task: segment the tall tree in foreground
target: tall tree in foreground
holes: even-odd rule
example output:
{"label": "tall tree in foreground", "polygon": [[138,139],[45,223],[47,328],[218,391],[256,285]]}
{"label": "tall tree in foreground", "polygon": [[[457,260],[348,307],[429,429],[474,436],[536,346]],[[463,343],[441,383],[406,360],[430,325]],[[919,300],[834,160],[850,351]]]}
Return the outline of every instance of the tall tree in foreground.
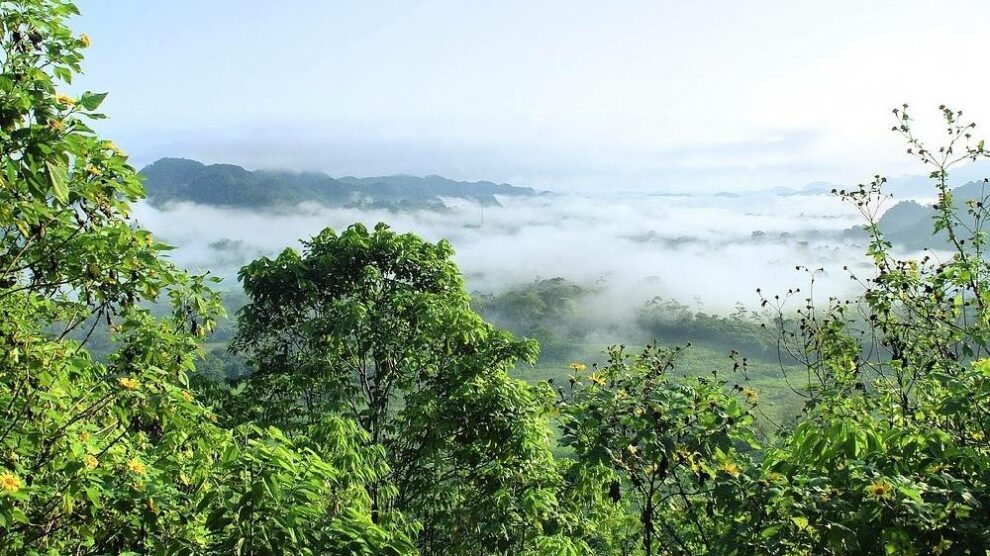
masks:
{"label": "tall tree in foreground", "polygon": [[232,346],[249,357],[256,369],[244,390],[245,416],[292,431],[303,430],[335,413],[356,419],[368,433],[370,443],[384,448],[391,470],[388,478],[372,485],[371,495],[376,512],[397,508],[421,523],[420,546],[425,554],[517,554],[542,535],[542,522],[556,510],[555,490],[560,477],[548,446],[548,416],[554,400],[549,390],[509,378],[508,372],[520,361],[533,361],[535,346],[483,322],[470,308],[462,277],[451,259],[452,250],[445,240],[433,245],[410,234],[399,235],[380,223],[372,232],[357,224],[338,234],[328,229],[304,244],[303,254],[290,249],[273,259],[261,258],[242,269],[240,276],[251,302],[239,314],[239,331]]}
{"label": "tall tree in foreground", "polygon": [[[71,34],[65,20],[77,11],[71,3],[54,0],[0,1],[0,554],[403,554],[414,550],[401,531],[372,523],[365,485],[386,472],[378,454],[367,449],[363,431],[344,419],[324,422],[319,447],[306,436],[289,440],[278,431],[245,424],[234,430],[221,429],[188,388],[187,373],[193,370],[201,338],[212,328],[219,304],[201,276],[189,276],[159,256],[166,247],[129,221],[130,204],[144,195],[141,183],[122,152],[88,127],[105,95],[86,92],[74,98],[56,89],[70,85],[90,38]],[[102,362],[92,358],[86,346],[96,326],[114,329],[112,352]],[[172,315],[158,319],[141,305],[167,295],[171,299]]]}

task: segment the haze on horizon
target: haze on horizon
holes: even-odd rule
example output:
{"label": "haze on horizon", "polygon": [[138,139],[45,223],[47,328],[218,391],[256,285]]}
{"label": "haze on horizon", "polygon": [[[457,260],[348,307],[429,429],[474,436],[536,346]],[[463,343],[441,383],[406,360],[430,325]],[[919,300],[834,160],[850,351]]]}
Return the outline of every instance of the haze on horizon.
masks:
{"label": "haze on horizon", "polygon": [[131,153],[139,166],[163,156],[185,156],[210,162],[325,171],[332,175],[439,174],[458,179],[484,179],[557,190],[741,190],[802,185],[811,181],[856,182],[876,173],[919,173],[890,129],[892,107],[911,102],[915,115],[935,122],[935,109],[941,102],[964,110],[977,121],[990,122],[990,111],[983,97],[989,79],[982,70],[983,36],[961,32],[953,13],[974,21],[990,17],[990,4],[979,2],[783,2],[497,2],[343,2],[230,0],[115,3],[83,0],[77,26],[93,38],[81,78],[72,88],[112,92],[105,106],[111,118],[99,128]]}

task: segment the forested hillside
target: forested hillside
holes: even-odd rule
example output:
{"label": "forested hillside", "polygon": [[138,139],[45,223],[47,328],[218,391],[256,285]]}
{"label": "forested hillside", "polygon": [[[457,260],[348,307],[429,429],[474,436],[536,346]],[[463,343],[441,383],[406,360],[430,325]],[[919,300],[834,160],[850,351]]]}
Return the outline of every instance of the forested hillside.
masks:
{"label": "forested hillside", "polygon": [[[184,271],[164,256],[170,248],[133,222],[132,211],[147,190],[122,149],[93,131],[105,93],[69,93],[91,39],[70,29],[75,5],[57,0],[0,1],[0,546],[0,555],[154,554],[159,555],[625,555],[986,554],[990,545],[990,271],[985,255],[985,199],[964,203],[949,190],[949,170],[989,155],[961,113],[942,107],[948,143],[928,148],[914,134],[906,106],[895,111],[896,130],[932,172],[932,231],[948,238],[946,254],[899,260],[877,219],[886,195],[882,177],[837,196],[861,211],[871,265],[856,297],[820,299],[809,284],[785,292],[761,292],[762,310],[718,317],[661,297],[644,305],[634,325],[672,343],[640,342],[604,347],[598,363],[560,349],[586,332],[581,306],[588,289],[560,279],[542,280],[490,296],[471,297],[448,240],[432,242],[383,224],[324,230],[295,247],[248,263],[237,276],[244,296],[228,299],[232,320],[226,320],[214,278]],[[181,196],[199,190],[183,171],[203,172],[229,202],[244,183],[264,202],[268,174],[171,160],[154,171]],[[755,362],[777,360],[778,385],[795,409],[785,417],[765,411],[773,392],[749,377]],[[538,365],[540,349],[541,338],[560,375],[554,380],[522,380],[517,372]],[[206,353],[224,343],[244,368],[232,374],[210,366]],[[333,190],[327,178],[297,175],[297,199]],[[697,347],[725,354],[701,372],[682,372]],[[388,185],[341,179],[348,188],[415,189],[405,178]]]}
{"label": "forested hillside", "polygon": [[[879,224],[887,239],[906,249],[917,250],[928,248],[946,249],[951,247],[952,240],[945,229],[941,229],[933,234],[933,223],[938,216],[937,205],[929,204],[927,206],[915,201],[901,201],[890,207],[879,220]],[[982,203],[990,191],[987,184],[983,179],[952,189],[947,192],[961,209],[966,206],[967,210],[960,210],[957,226],[976,232],[978,224],[976,214],[970,214],[970,208],[979,213],[976,203]]]}
{"label": "forested hillside", "polygon": [[219,206],[229,206],[253,209],[270,209],[274,207],[292,207],[301,202],[312,202],[332,207],[362,207],[411,210],[416,209],[442,210],[445,206],[442,197],[465,199],[485,205],[499,205],[496,195],[536,195],[532,189],[488,182],[460,182],[437,176],[418,177],[408,176],[389,176],[365,178],[346,177],[335,179],[323,173],[299,173],[280,171],[250,171],[232,164],[206,165],[193,160],[174,158],[163,158],[141,170],[149,201],[156,204],[183,201]]}

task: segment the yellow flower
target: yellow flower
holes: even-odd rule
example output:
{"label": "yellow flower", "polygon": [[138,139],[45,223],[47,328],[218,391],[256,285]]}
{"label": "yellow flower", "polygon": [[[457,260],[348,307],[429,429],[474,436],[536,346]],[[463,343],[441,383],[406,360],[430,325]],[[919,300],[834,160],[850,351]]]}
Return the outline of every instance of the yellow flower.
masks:
{"label": "yellow flower", "polygon": [[127,465],[128,469],[132,472],[140,475],[146,473],[146,467],[144,463],[136,458],[129,461]]}
{"label": "yellow flower", "polygon": [[92,176],[98,176],[102,173],[101,172],[97,167],[92,165],[88,165],[86,168],[87,172]]}
{"label": "yellow flower", "polygon": [[890,484],[882,480],[876,480],[867,487],[867,492],[872,496],[876,498],[884,498],[890,495],[892,488]]}
{"label": "yellow flower", "polygon": [[582,371],[586,369],[587,367],[588,366],[580,362],[573,362],[569,364],[569,368],[570,368],[575,371]]}
{"label": "yellow flower", "polygon": [[90,438],[90,434],[86,431],[81,431],[78,436],[81,442],[88,442]]}
{"label": "yellow flower", "polygon": [[183,390],[181,393],[182,397],[186,402],[190,402],[193,400],[193,396],[187,391]]}
{"label": "yellow flower", "polygon": [[89,36],[85,33],[82,33],[79,38],[80,44],[81,44],[83,48],[88,48],[91,44],[91,40]]}
{"label": "yellow flower", "polygon": [[61,131],[65,128],[63,120],[54,119],[49,122],[49,126],[52,130],[57,131]]}
{"label": "yellow flower", "polygon": [[692,456],[687,459],[689,466],[693,473],[700,475],[702,468],[692,453]]}
{"label": "yellow flower", "polygon": [[757,391],[749,387],[744,387],[742,390],[743,395],[747,398],[747,400],[754,403],[758,401],[759,395]]}
{"label": "yellow flower", "polygon": [[589,380],[599,386],[605,386],[606,382],[602,375],[598,373],[594,373],[589,376]]}
{"label": "yellow flower", "polygon": [[107,141],[105,144],[106,148],[114,154],[119,156],[123,156],[125,155],[124,151],[111,141]]}
{"label": "yellow flower", "polygon": [[91,454],[87,454],[84,459],[86,467],[91,470],[96,468],[99,464],[97,458]]}
{"label": "yellow flower", "polygon": [[55,101],[60,104],[63,104],[69,106],[74,106],[76,102],[72,97],[67,95],[61,94],[57,94],[55,97]]}
{"label": "yellow flower", "polygon": [[118,379],[118,383],[123,387],[128,390],[132,390],[136,389],[140,387],[140,383],[136,380],[132,378],[128,377],[122,377]]}
{"label": "yellow flower", "polygon": [[727,460],[721,464],[721,470],[734,478],[738,477],[741,473],[741,469],[732,461]]}
{"label": "yellow flower", "polygon": [[22,484],[20,479],[15,474],[8,472],[0,473],[0,490],[8,493],[12,493],[16,492],[20,489]]}

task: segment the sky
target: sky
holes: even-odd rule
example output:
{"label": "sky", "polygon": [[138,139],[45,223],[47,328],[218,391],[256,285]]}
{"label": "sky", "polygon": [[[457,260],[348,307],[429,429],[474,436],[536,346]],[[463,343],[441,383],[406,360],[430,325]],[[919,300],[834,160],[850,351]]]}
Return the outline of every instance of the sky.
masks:
{"label": "sky", "polygon": [[174,0],[155,2],[78,1],[83,15],[71,24],[92,38],[82,76],[70,90],[110,91],[99,131],[115,139],[139,166],[168,155],[261,168],[327,171],[330,175],[439,174],[458,179],[484,179],[559,191],[727,191],[803,185],[809,182],[856,183],[877,174],[923,173],[891,131],[893,106],[910,103],[925,135],[939,141],[936,106],[945,103],[990,126],[989,76],[985,70],[986,37],[972,22],[990,21],[990,2],[980,1],[626,1],[462,1]]}

